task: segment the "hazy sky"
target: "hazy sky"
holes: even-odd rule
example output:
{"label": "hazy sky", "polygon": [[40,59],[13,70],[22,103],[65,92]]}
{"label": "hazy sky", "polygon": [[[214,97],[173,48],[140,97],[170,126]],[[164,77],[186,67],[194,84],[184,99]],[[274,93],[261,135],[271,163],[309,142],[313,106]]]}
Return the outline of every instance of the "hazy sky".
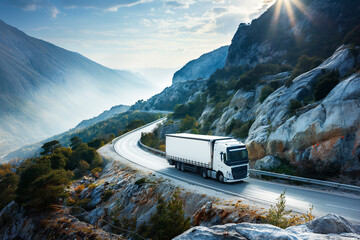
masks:
{"label": "hazy sky", "polygon": [[0,0],[0,18],[7,23],[18,28],[31,36],[45,40],[69,50],[78,52],[95,61],[108,67],[120,69],[161,68],[172,68],[181,67],[189,61],[221,46],[229,44],[239,24],[243,22],[247,23],[260,14],[275,1],[271,0]]}

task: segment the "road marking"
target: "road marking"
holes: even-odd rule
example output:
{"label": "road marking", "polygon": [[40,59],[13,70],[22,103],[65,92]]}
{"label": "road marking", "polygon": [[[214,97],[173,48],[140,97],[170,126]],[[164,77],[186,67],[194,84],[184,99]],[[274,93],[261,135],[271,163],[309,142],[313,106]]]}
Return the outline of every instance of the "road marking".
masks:
{"label": "road marking", "polygon": [[358,209],[349,208],[335,205],[329,204],[324,204],[331,207],[343,208],[341,209],[343,209],[355,211],[359,211],[360,213],[360,210]]}

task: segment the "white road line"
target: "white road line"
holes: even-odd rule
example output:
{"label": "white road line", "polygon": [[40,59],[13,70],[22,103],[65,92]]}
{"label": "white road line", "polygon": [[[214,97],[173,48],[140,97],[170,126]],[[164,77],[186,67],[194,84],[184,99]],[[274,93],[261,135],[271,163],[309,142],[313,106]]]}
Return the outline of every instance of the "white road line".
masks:
{"label": "white road line", "polygon": [[358,209],[349,208],[341,206],[334,205],[330,204],[324,204],[331,207],[334,207],[348,210],[355,211],[359,211],[360,213],[360,210]]}

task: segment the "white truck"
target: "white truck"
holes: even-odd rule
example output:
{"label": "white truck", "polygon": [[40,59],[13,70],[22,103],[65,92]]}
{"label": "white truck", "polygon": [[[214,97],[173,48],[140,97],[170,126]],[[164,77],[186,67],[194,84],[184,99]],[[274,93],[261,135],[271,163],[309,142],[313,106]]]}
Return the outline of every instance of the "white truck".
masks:
{"label": "white truck", "polygon": [[216,179],[220,182],[234,182],[241,181],[248,178],[249,174],[248,173],[249,166],[248,153],[245,145],[242,143],[230,137],[217,136],[201,135],[185,133],[180,133],[176,134],[166,134],[166,157],[170,165],[174,165],[179,170],[183,171],[187,170],[197,172],[199,172],[203,178],[212,178]]}

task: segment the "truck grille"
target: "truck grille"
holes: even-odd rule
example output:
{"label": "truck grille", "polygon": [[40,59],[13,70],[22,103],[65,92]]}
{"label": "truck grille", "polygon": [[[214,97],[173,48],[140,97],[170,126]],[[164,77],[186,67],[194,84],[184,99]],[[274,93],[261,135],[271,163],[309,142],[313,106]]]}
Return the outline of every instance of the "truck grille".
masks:
{"label": "truck grille", "polygon": [[243,166],[232,168],[232,174],[234,178],[235,179],[239,179],[246,178],[247,176],[247,165]]}

